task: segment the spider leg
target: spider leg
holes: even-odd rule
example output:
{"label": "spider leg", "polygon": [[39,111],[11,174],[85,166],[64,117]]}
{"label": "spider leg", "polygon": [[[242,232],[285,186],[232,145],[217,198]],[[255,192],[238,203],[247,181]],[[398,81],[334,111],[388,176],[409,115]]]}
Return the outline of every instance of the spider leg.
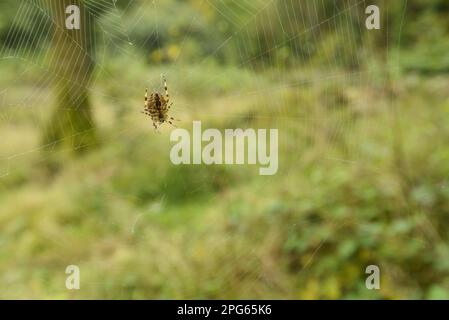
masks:
{"label": "spider leg", "polygon": [[165,76],[163,77],[164,83],[165,92],[166,96],[166,101],[168,105],[169,99],[169,97],[168,88]]}
{"label": "spider leg", "polygon": [[168,123],[174,127],[177,128],[177,126],[171,122],[172,121],[167,120]]}
{"label": "spider leg", "polygon": [[161,134],[161,133],[158,129],[159,127],[155,124],[157,123],[153,121],[153,125],[155,129],[155,132],[159,134]]}

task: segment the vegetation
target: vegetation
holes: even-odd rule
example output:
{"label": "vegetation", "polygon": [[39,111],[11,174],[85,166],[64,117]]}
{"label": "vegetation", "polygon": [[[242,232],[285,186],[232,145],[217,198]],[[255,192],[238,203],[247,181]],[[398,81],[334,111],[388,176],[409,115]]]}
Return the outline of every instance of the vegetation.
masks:
{"label": "vegetation", "polygon": [[66,29],[66,23],[67,15],[64,9],[71,5],[77,5],[82,13],[87,12],[83,1],[62,0],[64,1],[49,1],[48,6],[44,8],[48,11],[47,15],[55,22],[50,31],[53,35],[51,46],[49,51],[52,80],[56,97],[56,109],[44,132],[44,146],[51,147],[61,143],[72,146],[74,150],[80,151],[96,143],[96,134],[92,116],[91,105],[88,93],[90,86],[94,64],[95,49],[94,20],[92,15],[80,14],[80,29]]}
{"label": "vegetation", "polygon": [[[449,298],[449,249],[448,245],[449,171],[449,108],[447,47],[449,43],[447,14],[449,7],[444,0],[375,1],[382,10],[382,30],[367,31],[364,27],[364,1],[337,1],[282,1],[225,1],[175,0],[153,1],[85,1],[95,21],[95,70],[87,58],[84,67],[91,80],[77,79],[69,69],[59,84],[66,94],[55,95],[54,65],[64,60],[50,58],[52,49],[61,54],[49,37],[37,38],[33,24],[14,17],[24,4],[5,1],[0,4],[0,136],[0,298],[291,298],[295,299],[374,298]],[[170,142],[168,125],[155,134],[150,121],[139,112],[143,105],[144,88],[161,89],[160,74],[166,75],[174,104],[172,112],[181,127],[190,128],[193,120],[201,120],[204,127],[227,128],[279,128],[279,170],[276,176],[259,176],[256,166],[173,166],[169,160]],[[49,122],[56,126],[66,120],[53,106],[69,107],[71,99],[83,101],[91,114],[88,123],[95,124],[95,139],[70,140],[87,128],[75,126],[63,134],[69,139],[57,148],[43,147],[41,138]],[[367,290],[365,268],[372,263],[381,267],[381,290]],[[67,290],[65,268],[73,263],[81,269],[81,290]],[[53,35],[51,25],[37,10],[23,10],[42,23],[42,32]],[[90,145],[90,151],[74,158],[73,150]],[[46,1],[26,2],[41,9]],[[55,42],[67,49],[74,43]]]}

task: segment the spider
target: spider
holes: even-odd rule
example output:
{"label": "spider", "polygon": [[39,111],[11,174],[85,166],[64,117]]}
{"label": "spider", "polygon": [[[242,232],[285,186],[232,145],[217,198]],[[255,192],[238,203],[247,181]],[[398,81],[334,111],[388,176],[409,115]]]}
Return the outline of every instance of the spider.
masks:
{"label": "spider", "polygon": [[173,104],[174,103],[169,103],[169,97],[167,83],[165,77],[163,77],[164,84],[165,90],[165,97],[161,94],[157,92],[151,94],[148,100],[148,90],[146,87],[145,94],[145,98],[144,109],[143,113],[149,116],[153,122],[153,126],[157,131],[158,125],[164,124],[162,123],[167,122],[173,126],[176,126],[171,122],[175,120],[174,118],[168,115],[168,112]]}

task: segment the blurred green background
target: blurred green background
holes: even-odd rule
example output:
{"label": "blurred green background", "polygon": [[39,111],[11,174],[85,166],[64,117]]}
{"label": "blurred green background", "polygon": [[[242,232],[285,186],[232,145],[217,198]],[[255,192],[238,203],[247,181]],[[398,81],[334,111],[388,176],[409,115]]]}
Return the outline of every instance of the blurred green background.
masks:
{"label": "blurred green background", "polygon": [[[332,0],[116,0],[30,0],[24,1],[0,1],[0,298],[68,298],[72,299],[213,298],[334,299],[338,298],[449,299],[448,213],[449,209],[449,3],[445,0],[378,1]],[[279,128],[279,172],[273,176],[258,176],[258,166],[174,166],[169,159],[171,126],[164,126],[159,134],[154,132],[150,119],[141,114],[145,86],[152,91],[161,90],[161,74],[165,74],[173,103],[171,115],[180,120],[178,126],[191,130],[193,120],[201,120],[203,128]],[[65,30],[65,5],[75,3],[82,8],[82,32]],[[81,270],[81,290],[66,290],[65,267],[76,264]],[[381,268],[381,290],[367,290],[365,268],[372,263]],[[367,30],[365,8],[372,3],[380,6],[381,30]]]}

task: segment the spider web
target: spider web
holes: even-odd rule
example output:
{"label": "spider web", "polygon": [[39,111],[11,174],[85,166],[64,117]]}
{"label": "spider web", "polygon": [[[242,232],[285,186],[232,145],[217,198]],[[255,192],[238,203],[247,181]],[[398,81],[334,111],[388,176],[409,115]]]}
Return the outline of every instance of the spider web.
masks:
{"label": "spider web", "polygon": [[[47,51],[53,40],[53,28],[64,28],[49,14],[44,0],[29,0],[21,2],[11,24],[22,28],[11,28],[0,51],[0,65],[17,65],[19,71],[9,83],[2,83],[0,90],[0,120],[7,126],[14,126],[17,119],[28,118],[30,122],[24,129],[44,127],[50,109],[36,106],[52,105],[53,87],[64,80],[57,71],[48,66],[68,54],[76,54],[76,59],[95,59],[96,73],[84,86],[73,80],[73,90],[87,89],[97,103],[110,103],[118,110],[131,114],[138,113],[142,105],[144,86],[161,90],[161,72],[167,77],[171,100],[175,103],[170,112],[180,120],[180,126],[190,129],[192,120],[201,120],[204,128],[214,126],[219,120],[241,127],[280,128],[280,155],[279,174],[264,179],[266,184],[275,184],[281,175],[289,186],[296,186],[295,176],[285,179],[296,167],[298,162],[316,158],[349,166],[361,163],[374,174],[379,169],[362,155],[365,131],[363,125],[357,124],[357,130],[342,151],[339,145],[343,133],[355,129],[355,117],[349,116],[372,102],[357,97],[361,102],[338,114],[338,99],[344,99],[348,94],[344,87],[367,88],[379,86],[376,69],[368,70],[362,66],[375,49],[359,13],[370,4],[366,0],[334,1],[333,11],[322,14],[325,1],[300,2],[300,17],[293,8],[297,1],[291,0],[281,1],[282,9],[273,1],[233,0],[197,0],[198,11],[191,17],[175,57],[169,64],[142,71],[140,77],[144,83],[140,86],[123,82],[119,73],[108,65],[112,55],[131,60],[139,59],[140,54],[147,46],[161,48],[164,40],[161,34],[161,1],[154,0],[130,1],[126,7],[117,8],[118,1],[91,0],[82,13],[95,20],[92,43],[98,48],[95,58],[84,49],[80,39],[73,39],[75,45],[81,49],[73,53]],[[202,9],[207,9],[223,19],[223,23],[231,26],[220,41],[194,62],[196,69],[206,67],[230,48],[237,48],[236,68],[246,72],[250,86],[242,86],[225,97],[232,103],[248,102],[252,107],[242,112],[236,108],[209,108],[201,103],[201,99],[178,99],[186,83],[194,82],[191,90],[201,94],[214,83],[232,75],[230,71],[223,70],[202,76],[202,80],[196,81],[196,70],[182,61],[197,19],[201,19]],[[73,146],[45,151],[35,138],[18,145],[8,145],[0,151],[0,183],[28,157],[33,156],[32,166],[37,166],[52,154],[68,152],[80,146]],[[136,247],[154,248],[156,239],[147,235],[138,235],[142,218],[153,212],[164,214],[166,202],[164,197],[157,199],[145,212],[138,212],[118,222],[109,222],[119,228],[128,228]],[[227,257],[226,264],[237,265],[243,261],[257,272],[260,282],[269,278],[258,253],[255,248],[247,248],[237,256]],[[107,144],[121,135],[127,135],[130,144],[143,138],[168,139],[169,128],[161,135],[154,135],[149,124],[146,131],[122,126],[112,137],[102,137],[102,143]],[[351,71],[342,67],[343,51],[326,47],[318,47],[329,28],[336,30],[336,37],[351,53]],[[323,143],[318,156],[300,152],[310,143],[306,140],[296,140],[298,128],[306,136],[316,140],[317,132],[326,131],[327,142]],[[328,88],[321,92],[320,110],[312,110],[302,96],[319,85]],[[312,253],[298,273],[313,267],[315,257],[331,235],[320,236]],[[142,28],[148,24],[155,26],[142,42],[130,36],[136,28]],[[115,280],[91,279],[85,288],[88,292]],[[98,122],[100,129],[114,126],[117,121],[106,118]],[[113,88],[123,88],[118,95],[104,87],[101,82],[106,77]],[[228,235],[212,244],[218,250],[234,236]],[[212,215],[206,222],[220,227],[224,222],[221,215],[215,220]],[[183,298],[198,298],[188,287],[179,295]],[[351,25],[351,16],[357,16],[359,30],[357,35]],[[169,271],[175,274],[179,271],[174,265],[184,261],[170,261]],[[255,38],[260,49],[256,54],[248,44]],[[196,234],[197,239],[207,238],[207,230],[203,229]],[[235,272],[232,268],[219,271],[226,278]],[[120,201],[140,201],[132,196],[122,195]],[[193,195],[207,186],[198,184],[194,190],[187,190]],[[32,90],[21,89],[22,82],[32,83]],[[23,28],[34,31],[30,39],[28,33],[21,34]],[[12,101],[16,90],[20,90],[21,98]],[[71,257],[61,256],[62,261],[72,264]],[[358,35],[366,32],[368,40],[361,41]],[[124,24],[125,16],[131,16],[132,23]],[[360,223],[355,215],[352,220],[343,223]],[[74,79],[81,79],[87,75],[80,72]],[[83,217],[89,215],[80,203]],[[317,69],[316,59],[325,65]],[[288,60],[289,55],[297,55],[298,59]],[[167,247],[175,246],[177,242],[163,244]],[[36,71],[40,74],[37,79],[31,77]],[[107,223],[104,218],[98,218],[99,223]],[[341,222],[335,222],[337,228],[343,227]],[[90,273],[93,267],[89,266],[86,271],[81,272]],[[239,276],[243,278],[248,274],[243,271]],[[386,83],[387,79],[381,78],[381,85]],[[274,42],[268,42],[270,36],[274,37]],[[169,155],[158,154],[168,160]],[[268,285],[265,293],[270,298]],[[92,192],[98,186],[92,183]],[[154,156],[148,149],[148,157]],[[160,271],[163,277],[169,273]],[[283,54],[286,47],[291,51]],[[111,197],[121,197],[115,193]],[[50,239],[56,242],[63,239]]]}

